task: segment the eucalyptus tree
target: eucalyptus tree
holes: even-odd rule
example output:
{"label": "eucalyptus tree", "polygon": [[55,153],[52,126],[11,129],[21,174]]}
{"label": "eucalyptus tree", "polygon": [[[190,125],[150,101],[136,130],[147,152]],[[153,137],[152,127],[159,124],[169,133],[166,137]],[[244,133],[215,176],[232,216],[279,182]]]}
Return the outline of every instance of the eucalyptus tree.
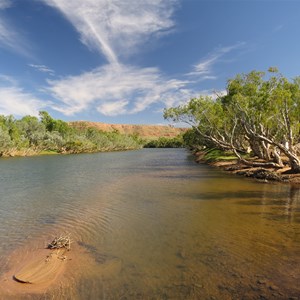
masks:
{"label": "eucalyptus tree", "polygon": [[279,151],[289,158],[289,165],[294,172],[300,172],[300,161],[294,148],[294,144],[299,138],[300,86],[300,80],[296,79],[291,82],[278,73],[275,68],[268,70],[273,73],[268,79],[264,79],[266,74],[262,72],[253,71],[247,74],[238,75],[227,83],[227,95],[222,97],[221,101],[235,116],[245,133],[245,135],[254,154],[267,161],[270,161],[272,155],[275,162],[274,166],[281,167],[282,163]]}
{"label": "eucalyptus tree", "polygon": [[2,156],[5,151],[11,147],[13,143],[9,134],[8,130],[0,126],[0,156]]}
{"label": "eucalyptus tree", "polygon": [[21,119],[16,122],[16,124],[19,129],[21,134],[28,142],[28,146],[31,147],[35,148],[39,147],[44,138],[46,131],[45,125],[39,121],[40,120],[36,117],[27,115]]}
{"label": "eucalyptus tree", "polygon": [[192,126],[194,132],[198,134],[203,142],[208,146],[212,146],[224,150],[231,150],[233,146],[238,151],[245,151],[243,140],[238,136],[234,141],[232,138],[233,125],[234,121],[226,106],[224,106],[220,100],[216,100],[209,96],[199,96],[201,97],[191,99],[187,104],[178,106],[173,108],[164,109],[164,118],[176,122],[183,122],[191,126]]}
{"label": "eucalyptus tree", "polygon": [[[247,74],[241,74],[228,81],[227,88],[227,94],[215,100],[211,97],[203,96],[192,99],[185,104],[177,107],[165,109],[163,118],[178,122],[184,122],[192,126],[193,132],[200,136],[198,140],[210,147],[216,147],[220,149],[231,150],[245,163],[254,165],[279,167],[283,166],[281,155],[283,154],[288,158],[288,162],[293,172],[300,172],[300,162],[295,144],[299,143],[300,135],[300,78],[298,77],[293,80],[289,80],[278,73],[277,68],[270,68],[268,73],[253,71]],[[264,160],[264,162],[254,162],[245,160],[239,153],[245,150],[248,146],[251,150],[252,154]]]}
{"label": "eucalyptus tree", "polygon": [[15,118],[11,115],[6,116],[0,115],[0,126],[2,129],[2,133],[3,135],[5,131],[9,135],[11,142],[10,141],[10,146],[15,146],[19,144],[21,137],[20,132],[17,126],[16,127],[16,122]]}

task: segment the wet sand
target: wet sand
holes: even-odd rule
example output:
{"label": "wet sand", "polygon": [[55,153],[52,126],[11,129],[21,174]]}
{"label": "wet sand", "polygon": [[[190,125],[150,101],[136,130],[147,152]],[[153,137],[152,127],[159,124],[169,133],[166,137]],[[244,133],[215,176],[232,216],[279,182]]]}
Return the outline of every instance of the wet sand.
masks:
{"label": "wet sand", "polygon": [[13,251],[7,259],[9,261],[6,272],[0,278],[1,285],[0,286],[0,295],[3,297],[16,297],[25,294],[43,294],[45,293],[54,286],[59,284],[63,279],[64,274],[68,269],[70,261],[74,256],[71,252],[65,253],[65,251],[59,250],[51,250],[43,248],[41,241],[29,241],[27,245]]}
{"label": "wet sand", "polygon": [[0,299],[23,299],[27,297],[31,299],[40,299],[41,296],[48,297],[58,297],[58,299],[63,299],[63,289],[71,289],[74,293],[74,297],[76,297],[76,283],[82,277],[91,277],[95,276],[107,279],[117,275],[121,271],[122,265],[122,261],[118,258],[100,252],[93,246],[79,241],[74,243],[73,249],[69,251],[60,249],[58,250],[51,250],[42,247],[42,239],[29,241],[25,246],[15,250],[7,257],[8,263],[7,270],[0,278]]}

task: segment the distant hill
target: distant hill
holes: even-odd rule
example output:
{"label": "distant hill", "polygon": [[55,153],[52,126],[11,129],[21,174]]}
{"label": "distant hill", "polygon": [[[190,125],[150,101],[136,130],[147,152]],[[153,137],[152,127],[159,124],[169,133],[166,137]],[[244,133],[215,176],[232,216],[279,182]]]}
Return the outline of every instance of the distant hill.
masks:
{"label": "distant hill", "polygon": [[136,125],[114,124],[109,124],[98,122],[78,121],[73,122],[69,122],[70,126],[77,128],[87,128],[92,127],[107,132],[111,132],[115,130],[119,131],[122,134],[138,134],[140,137],[150,139],[156,139],[160,137],[173,138],[180,134],[185,132],[188,128],[178,128],[170,126],[156,125]]}

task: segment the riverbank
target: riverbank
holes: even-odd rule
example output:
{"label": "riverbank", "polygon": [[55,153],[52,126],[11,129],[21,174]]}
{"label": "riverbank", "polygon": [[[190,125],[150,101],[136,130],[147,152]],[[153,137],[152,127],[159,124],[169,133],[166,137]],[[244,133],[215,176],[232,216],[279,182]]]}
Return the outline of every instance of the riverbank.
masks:
{"label": "riverbank", "polygon": [[138,148],[124,148],[104,149],[100,150],[76,151],[63,151],[41,150],[28,149],[16,150],[8,151],[1,153],[0,154],[0,158],[24,157],[38,156],[47,155],[59,155],[78,154],[97,153],[110,152],[127,151],[134,150],[138,150],[142,148],[140,147],[136,147]]}
{"label": "riverbank", "polygon": [[[196,162],[199,163],[204,163],[219,168],[225,172],[254,179],[261,182],[279,182],[284,183],[295,184],[300,185],[300,174],[294,174],[290,173],[290,168],[286,166],[282,168],[266,167],[255,167],[244,164],[235,157],[230,154],[218,153],[211,153],[204,151],[198,151],[194,153]],[[261,162],[258,158],[250,158],[254,162]]]}
{"label": "riverbank", "polygon": [[56,151],[46,150],[37,150],[29,148],[27,149],[13,149],[1,152],[0,155],[1,158],[20,157],[38,156],[41,155],[53,155],[62,154]]}

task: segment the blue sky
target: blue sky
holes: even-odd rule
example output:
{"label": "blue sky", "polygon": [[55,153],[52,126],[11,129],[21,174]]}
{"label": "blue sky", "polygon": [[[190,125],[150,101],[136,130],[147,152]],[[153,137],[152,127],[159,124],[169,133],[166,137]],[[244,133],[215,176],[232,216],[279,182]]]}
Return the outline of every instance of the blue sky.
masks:
{"label": "blue sky", "polygon": [[246,73],[252,70],[266,71],[270,66],[276,66],[286,77],[291,78],[300,75],[300,1],[293,0],[112,0],[0,0],[0,114],[12,114],[17,118],[27,115],[38,115],[39,110],[46,110],[55,118],[67,121],[76,120],[86,120],[110,123],[145,124],[164,124],[162,113],[164,108],[181,104],[193,97],[224,92],[227,80],[239,73]]}

